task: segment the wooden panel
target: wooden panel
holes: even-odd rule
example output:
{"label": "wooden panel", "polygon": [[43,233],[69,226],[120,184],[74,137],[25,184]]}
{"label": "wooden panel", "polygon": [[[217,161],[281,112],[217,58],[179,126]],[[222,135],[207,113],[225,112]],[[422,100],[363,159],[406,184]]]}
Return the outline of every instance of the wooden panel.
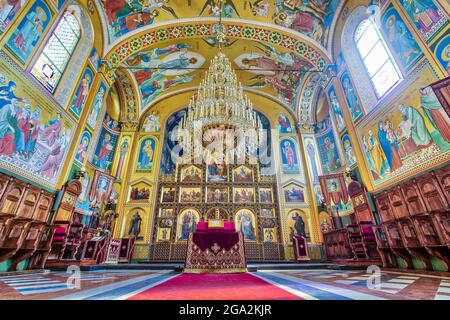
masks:
{"label": "wooden panel", "polygon": [[397,186],[389,191],[388,194],[392,210],[394,215],[396,219],[404,218],[409,216],[409,212],[406,204],[403,197],[402,191],[400,186]]}
{"label": "wooden panel", "polygon": [[419,215],[425,213],[427,210],[424,202],[418,188],[416,184],[416,180],[412,180],[411,182],[405,183],[401,186],[401,188],[406,205],[410,214],[413,215]]}
{"label": "wooden panel", "polygon": [[375,197],[376,206],[382,222],[386,222],[393,221],[395,218],[392,210],[387,192],[383,192]]}

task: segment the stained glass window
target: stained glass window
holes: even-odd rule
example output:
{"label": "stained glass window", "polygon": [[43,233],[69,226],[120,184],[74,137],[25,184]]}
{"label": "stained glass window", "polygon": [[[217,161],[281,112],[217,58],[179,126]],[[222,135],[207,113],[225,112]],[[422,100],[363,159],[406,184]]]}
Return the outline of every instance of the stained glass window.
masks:
{"label": "stained glass window", "polygon": [[31,70],[32,75],[44,85],[52,94],[55,90],[79,41],[81,34],[81,29],[78,21],[74,15],[70,12],[66,11],[59,22],[46,44],[42,52]]}
{"label": "stained glass window", "polygon": [[390,90],[401,78],[400,74],[396,65],[386,46],[378,29],[374,22],[370,19],[365,19],[358,27],[355,34],[355,42],[372,83],[379,99]]}

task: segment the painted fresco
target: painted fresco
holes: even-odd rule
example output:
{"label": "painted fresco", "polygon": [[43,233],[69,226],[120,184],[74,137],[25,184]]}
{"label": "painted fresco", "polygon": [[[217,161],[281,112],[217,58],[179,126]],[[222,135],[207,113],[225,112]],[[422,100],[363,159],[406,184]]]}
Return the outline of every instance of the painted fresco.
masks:
{"label": "painted fresco", "polygon": [[188,187],[182,188],[180,188],[179,202],[182,203],[198,203],[202,201],[202,190],[201,188],[193,187],[195,188]]}
{"label": "painted fresco", "polygon": [[245,187],[239,188],[235,187],[233,191],[233,201],[236,203],[246,203],[255,202],[255,192],[254,188],[250,187]]}
{"label": "painted fresco", "polygon": [[[357,92],[354,86],[350,76],[348,72],[344,72],[341,78],[341,84],[346,100],[353,122],[357,122],[363,115],[363,110],[362,105]],[[334,111],[334,106],[333,109]]]}
{"label": "painted fresco", "polygon": [[97,88],[97,93],[92,106],[91,107],[89,115],[86,123],[93,129],[94,129],[99,120],[101,114],[100,114],[105,100],[105,96],[107,92],[106,85],[102,82],[101,82],[98,89]]}
{"label": "painted fresco", "polygon": [[145,106],[159,95],[169,89],[180,85],[189,83],[194,80],[193,69],[202,67],[207,59],[200,54],[189,50],[192,46],[182,43],[162,47],[140,52],[127,59],[126,64],[132,70],[139,88],[143,105]]}
{"label": "painted fresco", "polygon": [[345,134],[342,138],[342,142],[344,154],[347,162],[347,166],[350,167],[354,166],[355,165],[357,161],[354,151],[353,147],[348,134]]}
{"label": "painted fresco", "polygon": [[328,91],[328,98],[333,111],[334,116],[339,133],[340,132],[342,132],[346,127],[344,116],[342,112],[342,108],[341,106],[334,87],[332,85]]}
{"label": "painted fresco", "polygon": [[151,172],[153,168],[154,160],[155,156],[154,156],[156,144],[155,140],[152,138],[147,138],[143,140],[142,141],[140,145],[138,158],[137,165],[137,171],[142,171]]}
{"label": "painted fresco", "polygon": [[198,211],[194,209],[189,209],[182,211],[179,215],[177,221],[177,240],[181,241],[186,240],[188,240],[189,234],[196,231],[197,224],[200,220],[200,215]]}
{"label": "painted fresco", "polygon": [[403,70],[407,70],[418,61],[418,60],[423,54],[419,46],[413,36],[395,8],[391,4],[381,18],[381,29],[384,33],[384,38],[390,46],[392,54],[395,56],[397,64],[401,66]]}
{"label": "painted fresco", "polygon": [[280,147],[282,159],[282,167],[283,173],[288,174],[296,174],[300,173],[300,171],[295,143],[292,140],[288,139],[283,139],[280,143]]}
{"label": "painted fresco", "polygon": [[223,163],[217,164],[213,163],[208,165],[207,174],[207,181],[210,182],[227,182],[228,178],[227,166]]}
{"label": "painted fresco", "polygon": [[392,103],[392,107],[385,109],[384,112],[366,121],[358,130],[368,165],[371,171],[371,176],[376,186],[380,187],[421,172],[426,169],[449,160],[450,156],[450,120],[431,88],[426,86],[436,80],[429,66],[425,65],[417,74],[417,81],[412,82],[409,88]]}
{"label": "painted fresco", "polygon": [[85,175],[81,178],[82,191],[77,199],[76,208],[87,213],[89,212],[90,214],[90,201],[89,197],[90,189],[91,184],[93,175],[92,170],[88,167],[86,167],[86,171]]}
{"label": "painted fresco", "polygon": [[9,48],[21,62],[25,63],[33,53],[37,46],[41,38],[46,31],[49,25],[53,15],[53,13],[44,1],[40,0],[37,0],[29,10],[26,15],[14,31],[6,44]]}
{"label": "painted fresco", "polygon": [[315,139],[312,137],[304,137],[304,144],[305,152],[307,156],[309,167],[310,178],[313,183],[319,183],[319,177],[321,174],[322,170],[321,170],[319,153],[316,144]]}
{"label": "painted fresco", "polygon": [[89,148],[91,141],[91,135],[88,131],[84,131],[80,140],[80,142],[78,148],[76,152],[75,159],[82,163],[84,163],[87,158]]}
{"label": "painted fresco", "polygon": [[447,73],[447,75],[450,75],[450,35],[446,34],[442,37],[442,38],[438,40],[434,50],[433,50],[435,55],[437,59],[440,63]]}
{"label": "painted fresco", "polygon": [[316,129],[315,129],[317,145],[319,150],[319,154],[321,161],[324,174],[326,174],[334,172],[341,168],[341,163],[338,149],[334,134],[331,119],[329,115],[328,118],[322,122],[316,125]]}
{"label": "painted fresco", "polygon": [[23,0],[1,0],[0,3],[0,32],[4,32],[9,25],[17,15],[17,14],[25,3],[27,1]]}
{"label": "painted fresco", "polygon": [[278,117],[278,124],[280,133],[284,134],[289,133],[293,133],[295,132],[292,127],[291,123],[289,119],[285,114],[281,113],[280,113]]}
{"label": "painted fresco", "polygon": [[309,226],[310,221],[309,220],[307,213],[302,210],[296,210],[289,212],[289,213],[287,217],[287,228],[288,226],[289,240],[290,238],[291,240],[294,235],[300,235],[308,239],[310,237]]}
{"label": "painted fresco", "polygon": [[172,15],[172,18],[177,18],[177,16],[166,0],[154,0],[150,1],[134,0],[117,0],[113,1],[105,0],[101,0],[108,22],[108,30],[112,41],[113,40],[131,31],[154,23],[160,15],[162,10]]}
{"label": "painted fresco", "polygon": [[38,183],[47,185],[53,188],[57,183],[73,134],[73,123],[69,121],[67,116],[58,111],[58,107],[49,104],[47,99],[43,98],[34,87],[30,84],[31,80],[19,77],[20,72],[16,69],[12,69],[6,61],[0,59],[0,80],[4,83],[0,83],[0,165],[7,170],[13,171]]}
{"label": "painted fresco", "polygon": [[180,181],[183,182],[201,182],[203,178],[203,174],[201,169],[196,166],[192,165],[181,169]]}
{"label": "painted fresco", "polygon": [[246,209],[242,209],[237,212],[235,216],[235,220],[236,228],[238,231],[242,232],[243,235],[245,240],[251,241],[255,241],[257,240],[256,235],[256,225],[257,227],[255,215],[251,210]]}
{"label": "painted fresco", "polygon": [[304,34],[325,45],[334,16],[333,12],[335,12],[340,2],[339,0],[312,0],[308,1],[292,0],[276,0],[274,5],[275,7],[272,18],[274,23],[294,30]]}
{"label": "painted fresco", "polygon": [[284,187],[283,188],[284,198],[286,203],[305,203],[305,199],[304,188],[298,184],[292,183]]}
{"label": "painted fresco", "polygon": [[207,189],[207,193],[206,202],[209,203],[228,203],[229,201],[229,196],[228,187],[208,187]]}
{"label": "painted fresco", "polygon": [[253,176],[253,170],[250,168],[246,166],[243,165],[233,169],[233,181],[241,183],[242,182],[253,182],[254,177]]}
{"label": "painted fresco", "polygon": [[272,93],[294,109],[295,98],[300,86],[304,79],[306,73],[312,66],[305,59],[300,59],[292,53],[281,53],[271,46],[261,43],[259,43],[253,47],[256,52],[250,53],[244,53],[237,57],[234,61],[238,67],[239,67],[254,75],[248,80],[244,82],[246,86],[252,88],[267,88],[271,89]]}
{"label": "painted fresco", "polygon": [[171,136],[175,136],[173,134],[178,125],[180,121],[186,113],[186,109],[177,112],[173,114],[167,119],[162,152],[161,167],[161,172],[164,174],[171,174],[175,173],[175,168],[174,157],[172,157],[172,154],[175,150],[177,144],[176,140],[171,139]]}
{"label": "painted fresco", "polygon": [[111,171],[111,167],[114,157],[119,135],[119,133],[109,130],[103,126],[102,129],[94,155],[92,160],[92,164],[101,169],[107,172]]}
{"label": "painted fresco", "polygon": [[94,69],[97,71],[99,70],[101,63],[101,59],[98,52],[97,52],[96,48],[93,48],[89,56],[89,61]]}
{"label": "painted fresco", "polygon": [[436,4],[434,0],[399,0],[399,1],[407,13],[413,23],[425,41],[427,41],[433,37],[444,25],[448,23],[448,20],[446,16]]}
{"label": "painted fresco", "polygon": [[84,107],[89,94],[90,89],[94,78],[94,74],[90,67],[87,67],[83,74],[83,75],[70,105],[69,110],[75,115],[78,120],[80,117]]}
{"label": "painted fresco", "polygon": [[101,0],[103,14],[106,21],[110,42],[133,31],[138,30],[146,26],[180,18],[213,17],[217,18],[221,15],[225,18],[236,18],[257,20],[261,22],[277,24],[308,36],[326,46],[331,26],[340,2],[339,0],[312,0],[308,1],[296,0],[252,0],[248,1],[236,0],[225,0],[221,6],[221,0],[202,0],[178,2],[163,0]]}

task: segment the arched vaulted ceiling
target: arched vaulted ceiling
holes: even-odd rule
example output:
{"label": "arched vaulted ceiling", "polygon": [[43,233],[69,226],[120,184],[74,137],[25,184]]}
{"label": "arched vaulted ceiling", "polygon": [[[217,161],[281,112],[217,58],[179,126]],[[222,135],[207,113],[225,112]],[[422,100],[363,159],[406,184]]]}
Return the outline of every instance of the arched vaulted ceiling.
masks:
{"label": "arched vaulted ceiling", "polygon": [[[196,88],[211,59],[218,51],[215,35],[218,29],[218,5],[221,0],[95,0],[102,17],[105,43],[104,58],[108,67],[106,73],[111,81],[119,79],[123,98],[133,101],[126,100],[128,120],[136,119],[151,105],[167,96]],[[336,20],[344,1],[336,0],[232,0],[224,0],[223,30],[227,36],[227,42],[223,50],[234,64],[240,80],[245,88],[276,99],[303,124],[313,123],[315,119],[314,101],[322,73],[331,62],[328,48]],[[132,86],[139,99],[123,92],[130,92]],[[164,69],[171,67],[180,68],[176,70]]]}

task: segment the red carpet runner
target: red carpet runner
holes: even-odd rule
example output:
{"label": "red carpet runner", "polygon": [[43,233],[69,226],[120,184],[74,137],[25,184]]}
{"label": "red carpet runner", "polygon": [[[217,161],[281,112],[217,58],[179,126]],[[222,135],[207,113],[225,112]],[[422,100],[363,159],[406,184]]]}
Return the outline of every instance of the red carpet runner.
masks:
{"label": "red carpet runner", "polygon": [[182,274],[150,289],[142,292],[129,298],[129,300],[300,300],[301,298],[263,280],[250,274]]}

